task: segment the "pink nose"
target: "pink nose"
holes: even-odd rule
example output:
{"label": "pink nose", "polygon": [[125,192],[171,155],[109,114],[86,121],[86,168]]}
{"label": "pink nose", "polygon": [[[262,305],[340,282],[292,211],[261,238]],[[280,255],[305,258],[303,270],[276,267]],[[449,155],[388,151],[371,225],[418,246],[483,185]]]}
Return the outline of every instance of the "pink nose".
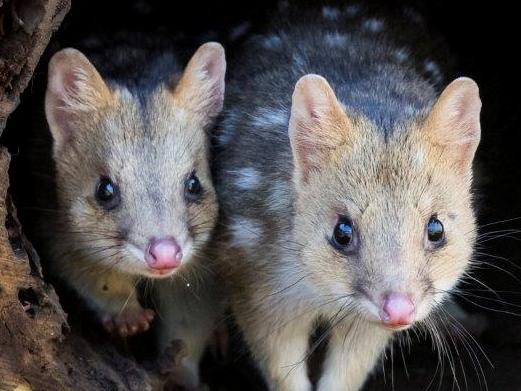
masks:
{"label": "pink nose", "polygon": [[415,306],[410,297],[411,296],[401,293],[394,293],[394,292],[385,296],[382,309],[381,308],[380,315],[381,319],[385,325],[392,327],[406,326],[411,324],[414,320],[415,310]]}
{"label": "pink nose", "polygon": [[182,250],[173,237],[164,237],[166,238],[156,239],[154,238],[150,240],[147,250],[145,254],[145,259],[149,267],[155,269],[159,270],[176,268],[180,265],[182,258]]}

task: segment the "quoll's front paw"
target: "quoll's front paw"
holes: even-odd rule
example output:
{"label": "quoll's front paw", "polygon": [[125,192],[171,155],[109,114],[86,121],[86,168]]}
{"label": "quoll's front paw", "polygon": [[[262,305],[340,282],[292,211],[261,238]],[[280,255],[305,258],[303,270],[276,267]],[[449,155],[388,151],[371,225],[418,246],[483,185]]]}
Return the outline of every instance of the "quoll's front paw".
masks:
{"label": "quoll's front paw", "polygon": [[150,325],[155,315],[153,310],[149,309],[137,308],[139,309],[126,309],[116,315],[110,314],[103,315],[101,319],[104,327],[108,332],[118,334],[123,337],[130,336],[147,331],[150,327]]}

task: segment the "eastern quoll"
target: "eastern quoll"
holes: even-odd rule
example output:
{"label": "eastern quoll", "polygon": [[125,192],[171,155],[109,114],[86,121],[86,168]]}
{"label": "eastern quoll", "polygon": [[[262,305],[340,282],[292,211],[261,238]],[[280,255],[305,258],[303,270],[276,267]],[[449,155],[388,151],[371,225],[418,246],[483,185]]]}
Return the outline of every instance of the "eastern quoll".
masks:
{"label": "eastern quoll", "polygon": [[225,57],[222,45],[209,42],[199,47],[186,66],[174,48],[157,44],[152,38],[124,40],[121,45],[110,45],[104,40],[91,39],[84,45],[90,59],[76,49],[64,49],[56,53],[49,63],[48,82],[45,100],[45,113],[53,141],[54,180],[56,189],[55,210],[40,221],[38,228],[49,272],[72,288],[96,314],[106,329],[126,336],[147,330],[156,314],[139,303],[136,287],[140,280],[153,280],[159,309],[159,350],[163,350],[174,340],[182,340],[188,350],[182,365],[184,386],[195,387],[198,383],[198,364],[220,308],[218,295],[212,275],[207,272],[204,248],[210,237],[216,221],[218,207],[209,166],[209,145],[207,133],[222,108],[224,93]]}
{"label": "eastern quoll", "polygon": [[423,325],[446,298],[470,264],[476,233],[471,191],[473,158],[480,139],[480,100],[477,84],[469,78],[457,78],[446,87],[438,49],[415,13],[399,19],[371,16],[356,4],[308,11],[289,7],[262,34],[248,40],[231,63],[224,114],[217,137],[216,189],[222,202],[221,263],[236,320],[272,391],[311,391],[305,360],[310,352],[308,341],[317,321],[325,321],[329,342],[318,391],[358,390],[395,333],[414,326]]}

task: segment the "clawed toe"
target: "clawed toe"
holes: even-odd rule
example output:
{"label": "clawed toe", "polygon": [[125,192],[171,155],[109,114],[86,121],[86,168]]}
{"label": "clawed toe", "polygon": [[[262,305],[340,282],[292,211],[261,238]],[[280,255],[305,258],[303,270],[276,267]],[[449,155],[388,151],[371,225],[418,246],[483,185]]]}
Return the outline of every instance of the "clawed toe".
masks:
{"label": "clawed toe", "polygon": [[110,333],[115,333],[123,337],[132,336],[148,330],[152,321],[154,318],[154,312],[149,309],[141,309],[137,311],[125,311],[115,316],[106,315],[102,317],[102,326]]}

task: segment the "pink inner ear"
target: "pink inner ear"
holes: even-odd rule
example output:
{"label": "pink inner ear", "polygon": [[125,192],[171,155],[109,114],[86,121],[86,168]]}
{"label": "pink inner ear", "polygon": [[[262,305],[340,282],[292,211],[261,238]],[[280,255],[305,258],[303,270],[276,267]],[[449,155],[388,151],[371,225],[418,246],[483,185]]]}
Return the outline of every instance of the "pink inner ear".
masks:
{"label": "pink inner ear", "polygon": [[340,133],[349,129],[342,129],[348,123],[347,118],[336,98],[331,88],[325,79],[317,75],[306,75],[297,82],[293,95],[289,129],[290,140],[292,145],[297,174],[303,182],[307,182],[310,172],[318,171],[328,158],[328,148],[334,147],[343,136],[335,133],[341,128]]}
{"label": "pink inner ear", "polygon": [[46,97],[46,109],[47,119],[53,135],[55,146],[59,148],[71,141],[73,134],[74,128],[73,124],[76,119],[73,110],[67,109],[68,101],[67,96],[75,89],[73,72],[68,69],[57,69],[53,75],[50,75],[48,89]]}
{"label": "pink inner ear", "polygon": [[313,96],[314,91],[305,91],[301,91],[300,104],[304,107],[300,110],[303,121],[316,122],[318,123],[321,117],[321,112],[319,109],[318,103],[316,100],[317,97]]}
{"label": "pink inner ear", "polygon": [[325,79],[318,76],[306,78],[306,76],[300,80],[295,89],[293,105],[297,105],[301,107],[297,109],[300,114],[302,121],[306,122],[310,120],[319,124],[321,120],[326,120],[327,112],[330,111],[336,102],[329,96],[327,91],[330,87]]}
{"label": "pink inner ear", "polygon": [[475,96],[461,96],[461,99],[457,102],[453,116],[452,122],[452,126],[460,129],[459,140],[455,140],[456,143],[467,143],[476,139],[476,132],[479,132],[480,126],[480,112],[481,104],[478,97],[477,101]]}
{"label": "pink inner ear", "polygon": [[224,56],[224,51],[220,45],[211,43],[205,45],[207,49],[205,67],[209,78],[204,82],[212,84],[209,86],[212,93],[212,97],[208,97],[213,101],[209,104],[208,111],[209,109],[208,115],[212,117],[217,116],[222,109],[224,98],[225,81],[224,83],[226,64]]}
{"label": "pink inner ear", "polygon": [[430,117],[431,135],[434,141],[442,145],[450,143],[459,144],[463,144],[475,142],[479,142],[480,134],[480,116],[481,104],[478,87],[471,79],[461,78],[450,83],[443,92],[434,107]]}
{"label": "pink inner ear", "polygon": [[221,77],[223,67],[220,58],[216,58],[215,55],[213,55],[209,57],[208,62],[204,64],[204,68],[208,75],[211,79],[217,79]]}
{"label": "pink inner ear", "polygon": [[55,109],[54,117],[54,121],[58,130],[61,134],[61,140],[58,141],[58,138],[55,134],[55,143],[59,143],[62,145],[69,143],[73,138],[74,126],[73,124],[76,118],[73,112],[63,109],[63,103],[61,102]]}
{"label": "pink inner ear", "polygon": [[226,63],[224,55],[224,50],[220,44],[214,43],[206,43],[200,47],[192,57],[182,75],[174,91],[174,99],[180,107],[184,107],[197,114],[198,119],[202,121],[204,127],[216,117],[222,109],[224,98],[224,82],[226,67]]}
{"label": "pink inner ear", "polygon": [[56,151],[72,140],[74,133],[78,131],[77,121],[80,116],[85,114],[90,116],[95,112],[113,103],[113,95],[95,68],[85,56],[76,49],[66,48],[56,53],[52,58],[49,64],[48,84],[45,101],[45,110],[49,126],[54,139]]}
{"label": "pink inner ear", "polygon": [[447,86],[434,106],[425,124],[425,131],[430,143],[441,147],[448,162],[450,162],[457,171],[466,176],[470,174],[475,152],[480,140],[480,114],[481,104],[478,87],[473,80],[465,78],[455,80]]}

